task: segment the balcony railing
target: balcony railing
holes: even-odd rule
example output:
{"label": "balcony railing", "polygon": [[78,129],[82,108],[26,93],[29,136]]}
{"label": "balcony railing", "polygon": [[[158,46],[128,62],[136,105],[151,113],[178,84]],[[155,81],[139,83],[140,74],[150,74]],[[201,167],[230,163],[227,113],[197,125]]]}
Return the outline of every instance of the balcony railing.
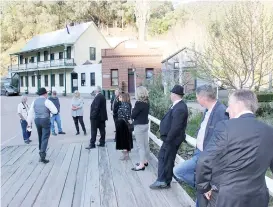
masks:
{"label": "balcony railing", "polygon": [[60,59],[45,61],[39,61],[41,62],[22,64],[9,66],[8,69],[12,71],[25,70],[40,69],[44,69],[57,68],[67,66],[75,66],[74,59],[72,58],[70,59]]}

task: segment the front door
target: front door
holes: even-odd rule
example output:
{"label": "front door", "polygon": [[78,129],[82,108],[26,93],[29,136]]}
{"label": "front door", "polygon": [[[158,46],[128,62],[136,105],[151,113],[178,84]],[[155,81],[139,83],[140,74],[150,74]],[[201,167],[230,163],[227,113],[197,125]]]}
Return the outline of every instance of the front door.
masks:
{"label": "front door", "polygon": [[78,74],[76,73],[71,73],[71,81],[72,93],[74,93],[74,91],[78,90]]}
{"label": "front door", "polygon": [[134,77],[134,73],[132,69],[128,69],[128,93],[134,93],[135,91],[135,84]]}

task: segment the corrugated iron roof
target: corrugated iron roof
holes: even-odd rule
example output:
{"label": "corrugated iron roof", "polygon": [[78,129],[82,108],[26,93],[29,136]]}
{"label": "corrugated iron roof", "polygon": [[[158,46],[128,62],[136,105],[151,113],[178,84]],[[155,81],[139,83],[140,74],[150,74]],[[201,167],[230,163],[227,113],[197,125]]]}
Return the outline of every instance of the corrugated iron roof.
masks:
{"label": "corrugated iron roof", "polygon": [[27,43],[18,53],[14,53],[16,54],[35,50],[52,46],[54,46],[66,44],[74,44],[77,40],[87,29],[91,24],[93,22],[86,22],[88,23],[84,23],[73,26],[68,26],[69,34],[68,33],[67,28],[39,35],[35,36],[29,41]]}

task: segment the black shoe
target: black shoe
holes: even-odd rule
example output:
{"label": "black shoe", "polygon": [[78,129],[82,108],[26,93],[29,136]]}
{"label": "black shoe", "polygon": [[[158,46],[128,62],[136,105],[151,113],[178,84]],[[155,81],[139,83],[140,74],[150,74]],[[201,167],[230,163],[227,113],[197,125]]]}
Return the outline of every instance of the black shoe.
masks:
{"label": "black shoe", "polygon": [[97,144],[98,147],[105,147],[105,144]]}
{"label": "black shoe", "polygon": [[[148,166],[148,162],[143,164],[145,165],[144,166],[148,167],[146,166]],[[136,166],[139,166],[140,164],[141,163],[136,163]]]}
{"label": "black shoe", "polygon": [[66,133],[62,131],[63,132],[58,132],[58,134],[66,134]]}
{"label": "black shoe", "polygon": [[76,135],[79,135],[81,133],[77,132]]}
{"label": "black shoe", "polygon": [[31,142],[33,141],[29,139],[28,141]]}
{"label": "black shoe", "polygon": [[90,149],[88,150],[93,149],[97,147],[94,145],[90,145],[84,149]]}
{"label": "black shoe", "polygon": [[86,130],[84,133],[85,137],[87,134]]}
{"label": "black shoe", "polygon": [[145,166],[142,168],[135,168],[137,167],[131,168],[131,170],[136,171],[144,171],[145,170]]}
{"label": "black shoe", "polygon": [[169,182],[168,184],[165,182],[163,182],[155,181],[152,185],[148,186],[152,189],[166,189],[171,187]]}
{"label": "black shoe", "polygon": [[44,163],[45,164],[46,164],[50,161],[44,158],[42,160],[40,157],[40,162]]}
{"label": "black shoe", "polygon": [[58,135],[54,132],[50,133],[55,136],[56,136]]}
{"label": "black shoe", "polygon": [[27,140],[23,142],[25,142],[25,144],[29,144],[30,142],[31,141]]}

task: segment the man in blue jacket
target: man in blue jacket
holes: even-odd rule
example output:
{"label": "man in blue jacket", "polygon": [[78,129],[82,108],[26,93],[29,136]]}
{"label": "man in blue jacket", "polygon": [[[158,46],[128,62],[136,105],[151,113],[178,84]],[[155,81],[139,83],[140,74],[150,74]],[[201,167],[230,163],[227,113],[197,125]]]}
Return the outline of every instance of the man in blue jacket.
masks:
{"label": "man in blue jacket", "polygon": [[50,102],[51,100],[57,109],[58,111],[58,113],[57,114],[53,114],[51,118],[51,134],[56,136],[57,135],[55,131],[55,127],[54,125],[55,121],[56,121],[58,128],[58,134],[65,134],[65,131],[64,133],[61,126],[60,109],[60,104],[58,96],[57,98],[57,93],[58,92],[54,91],[53,90],[51,98],[50,96],[49,98]]}
{"label": "man in blue jacket", "polygon": [[[216,97],[216,92],[215,88],[210,85],[202,85],[196,89],[196,95],[198,103],[202,106],[206,108],[206,110],[201,124],[197,134],[197,145],[192,158],[181,163],[177,165],[174,169],[174,174],[177,179],[184,182],[193,187],[195,187],[195,172],[196,166],[200,153],[205,149],[211,138],[215,127],[217,123],[223,120],[227,120],[228,118],[226,111],[226,106],[219,102]],[[196,199],[200,202],[204,202],[202,194],[200,199]],[[197,196],[198,197],[201,195]],[[197,205],[198,207],[198,202]]]}

